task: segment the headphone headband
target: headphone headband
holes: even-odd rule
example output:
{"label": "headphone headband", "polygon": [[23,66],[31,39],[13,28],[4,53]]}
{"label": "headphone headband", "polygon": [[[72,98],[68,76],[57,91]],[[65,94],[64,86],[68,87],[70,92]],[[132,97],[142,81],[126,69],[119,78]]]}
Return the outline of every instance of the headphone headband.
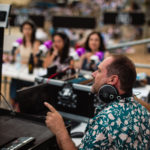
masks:
{"label": "headphone headband", "polygon": [[129,92],[121,95],[118,95],[121,99],[129,97],[133,96],[132,95],[132,91]]}

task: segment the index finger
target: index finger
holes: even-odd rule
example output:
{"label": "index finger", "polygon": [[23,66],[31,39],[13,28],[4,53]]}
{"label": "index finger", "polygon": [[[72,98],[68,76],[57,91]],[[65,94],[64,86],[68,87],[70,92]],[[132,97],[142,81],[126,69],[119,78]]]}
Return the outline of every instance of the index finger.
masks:
{"label": "index finger", "polygon": [[53,106],[46,102],[44,102],[44,105],[52,112],[56,112],[56,110]]}

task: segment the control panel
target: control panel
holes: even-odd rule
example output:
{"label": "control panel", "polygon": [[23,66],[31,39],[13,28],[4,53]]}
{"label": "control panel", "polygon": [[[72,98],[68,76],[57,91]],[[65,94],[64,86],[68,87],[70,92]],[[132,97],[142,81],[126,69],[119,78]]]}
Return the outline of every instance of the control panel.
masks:
{"label": "control panel", "polygon": [[21,137],[17,138],[17,139],[12,141],[12,142],[9,143],[0,150],[18,150],[24,148],[25,150],[25,146],[27,146],[28,144],[28,146],[34,142],[35,140],[35,138],[33,137]]}
{"label": "control panel", "polygon": [[65,107],[72,108],[76,108],[77,106],[77,94],[74,93],[73,90],[72,84],[65,84],[62,88],[58,93],[58,103],[57,101],[58,105],[61,105]]}

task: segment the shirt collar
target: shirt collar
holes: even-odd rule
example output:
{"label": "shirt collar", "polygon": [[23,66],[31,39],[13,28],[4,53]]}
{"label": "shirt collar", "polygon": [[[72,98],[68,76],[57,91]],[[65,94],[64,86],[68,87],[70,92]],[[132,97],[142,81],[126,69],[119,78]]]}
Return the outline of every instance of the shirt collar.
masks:
{"label": "shirt collar", "polygon": [[107,107],[108,107],[115,103],[118,105],[120,104],[118,103],[130,103],[134,101],[133,97],[127,97],[119,100],[118,99],[112,102],[108,103],[100,102],[100,104],[96,107],[95,111],[95,115],[96,115],[101,111]]}

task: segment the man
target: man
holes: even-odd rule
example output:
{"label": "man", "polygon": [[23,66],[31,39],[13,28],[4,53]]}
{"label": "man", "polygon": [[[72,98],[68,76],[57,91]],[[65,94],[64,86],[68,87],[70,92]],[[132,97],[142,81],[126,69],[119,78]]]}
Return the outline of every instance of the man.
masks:
{"label": "man", "polygon": [[[80,150],[84,149],[88,150],[105,149],[141,149],[145,150],[148,149],[149,142],[150,138],[150,114],[145,107],[144,107],[136,101],[134,99],[131,95],[130,97],[125,97],[121,99],[117,99],[111,102],[106,104],[102,107],[98,106],[95,112],[95,116],[91,119],[88,124],[83,138],[79,147]],[[124,95],[128,95],[131,93],[133,85],[135,81],[136,77],[136,73],[134,64],[125,56],[119,55],[115,55],[106,58],[98,67],[98,70],[93,73],[94,82],[92,88],[92,93],[98,93],[100,88],[105,84],[112,85],[117,89],[120,96]],[[60,114],[49,104],[45,102],[45,104],[51,112],[47,112],[46,122],[47,126],[56,136],[57,141],[60,148],[64,150],[75,150],[77,149],[71,139],[66,129],[62,118]]]}

